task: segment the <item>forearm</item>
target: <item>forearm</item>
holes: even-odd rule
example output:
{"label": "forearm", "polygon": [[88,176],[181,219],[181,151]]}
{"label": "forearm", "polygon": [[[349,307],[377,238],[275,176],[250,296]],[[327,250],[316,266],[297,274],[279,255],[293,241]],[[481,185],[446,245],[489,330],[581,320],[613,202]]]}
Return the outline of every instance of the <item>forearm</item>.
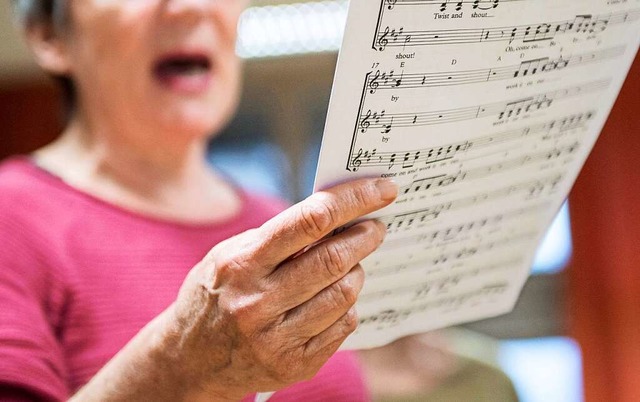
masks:
{"label": "forearm", "polygon": [[205,392],[194,379],[190,379],[183,369],[183,365],[176,360],[175,351],[170,350],[171,346],[164,335],[168,312],[164,312],[146,326],[76,394],[70,400],[74,402],[83,401],[107,401],[111,402],[152,400],[160,402],[165,401],[229,401],[234,399],[222,398],[213,394]]}

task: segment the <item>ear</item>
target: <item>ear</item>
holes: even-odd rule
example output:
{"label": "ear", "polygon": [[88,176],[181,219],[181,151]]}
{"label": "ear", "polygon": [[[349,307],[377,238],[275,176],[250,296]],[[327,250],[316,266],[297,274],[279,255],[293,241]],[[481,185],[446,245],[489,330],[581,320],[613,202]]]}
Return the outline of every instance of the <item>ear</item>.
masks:
{"label": "ear", "polygon": [[34,23],[26,28],[25,33],[26,41],[34,55],[37,63],[47,72],[56,75],[68,75],[70,72],[70,62],[65,41],[61,34],[56,31],[52,24],[44,23]]}

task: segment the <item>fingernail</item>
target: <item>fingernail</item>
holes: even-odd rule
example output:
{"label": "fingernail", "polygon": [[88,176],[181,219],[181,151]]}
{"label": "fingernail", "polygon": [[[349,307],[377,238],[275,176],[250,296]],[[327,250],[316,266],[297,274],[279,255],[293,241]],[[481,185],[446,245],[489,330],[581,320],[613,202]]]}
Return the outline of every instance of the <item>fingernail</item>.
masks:
{"label": "fingernail", "polygon": [[378,179],[375,184],[380,193],[381,197],[384,201],[392,201],[397,197],[398,193],[398,186],[393,180],[387,179]]}

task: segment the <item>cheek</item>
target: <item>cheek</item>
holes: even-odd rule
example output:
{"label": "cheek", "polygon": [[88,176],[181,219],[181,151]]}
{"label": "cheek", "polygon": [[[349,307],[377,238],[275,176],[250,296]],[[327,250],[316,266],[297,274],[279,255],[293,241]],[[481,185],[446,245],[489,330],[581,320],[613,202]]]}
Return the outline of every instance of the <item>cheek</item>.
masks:
{"label": "cheek", "polygon": [[237,1],[232,0],[225,2],[221,2],[221,6],[218,10],[217,18],[220,23],[221,34],[226,40],[228,42],[235,44],[237,36],[237,29],[239,18],[246,7],[245,4],[247,2],[241,0]]}
{"label": "cheek", "polygon": [[[124,7],[121,0],[95,0],[88,1],[82,6],[78,6],[74,16],[73,47],[73,56],[79,68],[77,72],[81,74],[83,70],[88,72],[104,69],[114,69],[119,65],[124,66],[133,59],[139,58],[144,49],[146,27],[144,22],[150,20],[153,12],[149,2],[144,0],[138,2],[134,1],[130,2]],[[81,71],[80,67],[84,67]]]}

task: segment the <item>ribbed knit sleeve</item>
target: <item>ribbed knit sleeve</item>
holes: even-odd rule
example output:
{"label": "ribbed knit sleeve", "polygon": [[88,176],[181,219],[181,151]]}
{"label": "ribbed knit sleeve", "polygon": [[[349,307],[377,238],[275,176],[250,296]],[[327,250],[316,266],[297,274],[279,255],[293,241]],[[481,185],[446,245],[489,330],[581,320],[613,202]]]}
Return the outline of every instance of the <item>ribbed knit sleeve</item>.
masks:
{"label": "ribbed knit sleeve", "polygon": [[[40,399],[56,401],[64,400],[69,396],[65,380],[64,358],[53,327],[51,294],[57,290],[51,287],[51,281],[45,268],[46,263],[37,250],[37,240],[29,238],[27,226],[16,215],[3,213],[0,218],[0,384],[18,391],[23,390],[24,394],[38,395]],[[4,206],[0,198],[0,207]],[[20,391],[13,394],[19,395]]]}

